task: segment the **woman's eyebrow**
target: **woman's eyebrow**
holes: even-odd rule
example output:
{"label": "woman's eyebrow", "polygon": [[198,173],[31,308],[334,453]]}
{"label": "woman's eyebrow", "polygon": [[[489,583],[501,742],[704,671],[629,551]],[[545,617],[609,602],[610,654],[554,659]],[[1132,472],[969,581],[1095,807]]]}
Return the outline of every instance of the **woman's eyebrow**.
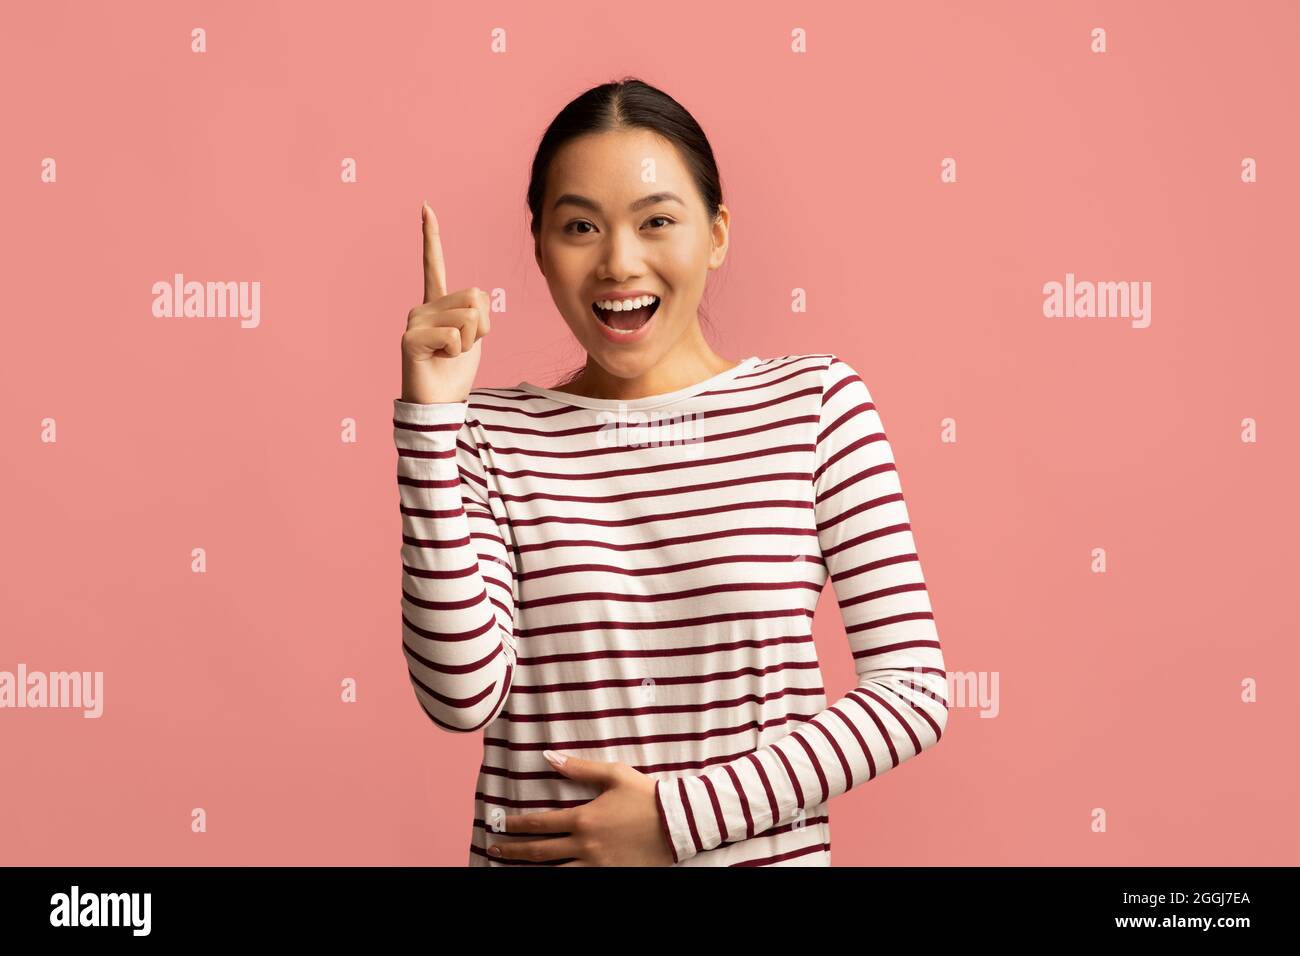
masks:
{"label": "woman's eyebrow", "polygon": [[[675,201],[685,207],[684,201],[677,194],[670,192],[657,192],[643,197],[630,204],[629,211],[635,211],[646,206],[665,201]],[[577,194],[565,193],[558,197],[553,208],[557,208],[561,205],[566,203],[586,208],[598,213],[602,212],[601,206],[595,200]]]}

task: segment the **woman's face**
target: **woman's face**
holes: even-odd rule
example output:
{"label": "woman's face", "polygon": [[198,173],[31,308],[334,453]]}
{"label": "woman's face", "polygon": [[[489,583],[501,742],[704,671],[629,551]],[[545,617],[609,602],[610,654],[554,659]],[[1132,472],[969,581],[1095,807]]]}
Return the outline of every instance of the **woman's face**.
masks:
{"label": "woman's face", "polygon": [[[698,310],[708,271],[721,265],[726,252],[729,214],[724,205],[712,223],[693,180],[673,144],[648,130],[634,129],[587,135],[567,143],[554,157],[549,173],[536,249],[537,260],[558,309],[578,341],[604,370],[621,378],[638,378],[676,348],[703,342],[698,329]],[[593,304],[629,292],[643,292],[660,299],[652,316],[642,329],[623,339],[593,312]]]}

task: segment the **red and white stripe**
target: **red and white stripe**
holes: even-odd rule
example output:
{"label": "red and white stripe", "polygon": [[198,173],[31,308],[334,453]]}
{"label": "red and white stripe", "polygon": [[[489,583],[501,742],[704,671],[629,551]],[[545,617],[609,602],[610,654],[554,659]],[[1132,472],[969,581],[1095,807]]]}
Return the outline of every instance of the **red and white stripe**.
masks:
{"label": "red and white stripe", "polygon": [[[889,442],[870,394],[855,370],[834,355],[799,355],[746,362],[664,402],[652,398],[625,403],[630,413],[692,416],[694,441],[610,442],[611,404],[528,387],[475,389],[467,402],[427,406],[395,401],[394,424],[403,533],[403,645],[416,698],[430,719],[445,731],[485,731],[469,863],[476,865],[527,865],[487,857],[488,844],[527,837],[497,832],[501,815],[579,806],[599,793],[554,771],[540,753],[549,748],[596,760],[621,761],[655,778],[661,824],[679,865],[829,865],[828,801],[937,743],[947,722],[946,676],[934,621]],[[859,684],[828,707],[811,631],[813,612],[828,575],[839,603]],[[679,426],[633,432],[643,439],[681,435]]]}

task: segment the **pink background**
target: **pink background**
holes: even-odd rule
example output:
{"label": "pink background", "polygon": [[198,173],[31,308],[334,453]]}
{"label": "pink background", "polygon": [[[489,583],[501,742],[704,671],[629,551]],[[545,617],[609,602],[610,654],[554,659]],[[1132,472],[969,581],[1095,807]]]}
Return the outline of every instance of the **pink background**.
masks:
{"label": "pink background", "polygon": [[[440,733],[419,710],[400,654],[398,497],[390,426],[406,312],[421,300],[419,205],[427,197],[441,219],[449,285],[506,289],[480,371],[480,385],[548,384],[583,360],[534,265],[523,195],[537,138],[562,104],[590,85],[633,74],[678,97],[711,136],[733,220],[733,250],[705,300],[723,357],[835,352],[857,367],[873,392],[895,450],[950,672],[998,674],[999,715],[954,706],[944,741],[916,761],[835,799],[831,809],[834,864],[1295,864],[1300,861],[1297,764],[1296,245],[1300,16],[1294,3],[549,4],[28,3],[1,36],[7,143],[0,155],[8,305],[3,392],[4,614],[0,669],[104,671],[104,717],[66,710],[0,710],[0,861],[11,864],[465,864],[481,736]],[[1152,321],[1044,318],[1042,286],[1070,272],[1081,280],[1152,282]],[[261,321],[153,317],[151,285],[178,272],[195,281],[261,281]],[[831,700],[854,679],[830,586],[816,628]],[[942,158],[957,159],[958,182],[939,182]],[[790,314],[794,288],[807,289],[809,313]],[[1095,26],[1108,30],[1108,53],[1089,52]],[[207,53],[190,52],[192,27],[207,29]],[[190,572],[193,547],[207,549],[208,573]],[[359,682],[358,703],[339,701],[344,677]],[[1258,421],[1258,443],[1239,440],[1243,417]],[[808,53],[790,52],[793,28],[807,29]],[[359,182],[340,182],[343,158],[356,158]],[[1245,156],[1258,160],[1259,182],[1240,181]],[[58,183],[40,182],[43,158],[57,160]],[[207,833],[190,832],[192,808],[207,810]],[[40,442],[44,418],[57,420],[58,443]],[[1107,549],[1108,573],[1089,570],[1096,547]],[[489,51],[495,27],[506,30],[507,53]],[[1241,702],[1245,678],[1258,681],[1258,702]],[[1091,832],[1092,809],[1106,810],[1107,832]],[[346,418],[357,420],[358,442],[339,439]],[[948,417],[959,441],[940,441]]]}

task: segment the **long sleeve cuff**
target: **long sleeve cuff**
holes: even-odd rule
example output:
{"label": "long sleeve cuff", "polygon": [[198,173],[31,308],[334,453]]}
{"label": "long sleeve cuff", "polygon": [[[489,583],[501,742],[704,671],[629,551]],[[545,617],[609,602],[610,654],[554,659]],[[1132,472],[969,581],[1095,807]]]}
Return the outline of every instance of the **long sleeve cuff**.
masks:
{"label": "long sleeve cuff", "polygon": [[[714,788],[704,775],[691,775],[657,780],[656,785],[656,798],[659,808],[661,825],[677,865],[704,851],[720,845],[727,837],[708,821],[699,821],[693,807],[708,802],[716,811],[718,803]],[[688,788],[696,793],[688,795]]]}
{"label": "long sleeve cuff", "polygon": [[426,404],[410,403],[394,398],[394,418],[403,422],[419,424],[436,424],[463,423],[468,413],[468,401]]}
{"label": "long sleeve cuff", "polygon": [[670,782],[660,779],[656,784],[655,796],[657,810],[662,832],[666,843],[673,853],[674,863],[680,863],[681,859],[673,835],[673,830],[667,819],[661,789],[665,784]]}

